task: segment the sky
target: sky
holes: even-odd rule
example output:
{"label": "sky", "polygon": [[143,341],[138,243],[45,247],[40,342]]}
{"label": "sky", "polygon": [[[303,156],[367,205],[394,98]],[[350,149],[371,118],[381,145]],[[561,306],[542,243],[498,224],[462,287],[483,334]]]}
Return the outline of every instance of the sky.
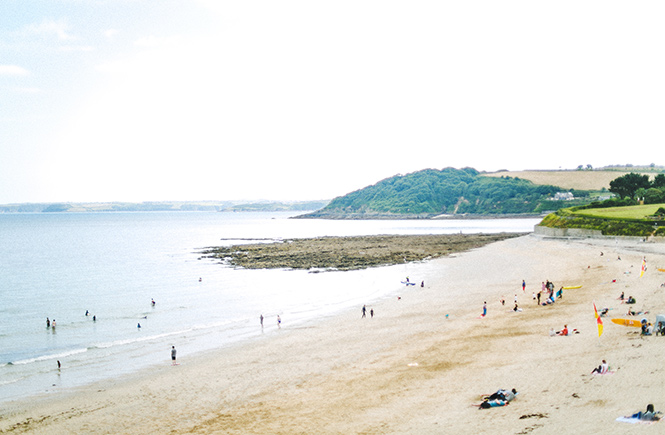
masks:
{"label": "sky", "polygon": [[257,0],[1,0],[0,5],[0,203],[194,200],[328,200],[392,176],[429,168],[472,167],[480,171],[575,168],[580,165],[665,164],[665,1],[526,1]]}

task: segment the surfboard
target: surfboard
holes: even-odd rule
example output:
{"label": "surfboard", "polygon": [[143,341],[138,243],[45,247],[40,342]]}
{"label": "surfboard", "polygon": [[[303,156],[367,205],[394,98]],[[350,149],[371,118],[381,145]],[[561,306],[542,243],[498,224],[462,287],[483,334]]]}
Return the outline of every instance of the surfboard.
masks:
{"label": "surfboard", "polygon": [[641,327],[641,323],[639,320],[629,319],[610,319],[613,323],[625,326],[636,327]]}
{"label": "surfboard", "polygon": [[577,285],[575,286],[565,286],[562,288],[567,290],[570,289],[578,289],[582,287],[582,285]]}
{"label": "surfboard", "polygon": [[665,269],[661,268],[656,269],[661,272],[665,272]]}

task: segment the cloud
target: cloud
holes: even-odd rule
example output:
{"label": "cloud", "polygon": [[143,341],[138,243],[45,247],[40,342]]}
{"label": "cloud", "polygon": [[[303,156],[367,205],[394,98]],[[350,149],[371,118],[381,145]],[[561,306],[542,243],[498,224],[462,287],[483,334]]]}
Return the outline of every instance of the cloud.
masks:
{"label": "cloud", "polygon": [[115,37],[119,32],[119,30],[115,29],[108,29],[104,31],[103,34],[106,38],[111,39]]}
{"label": "cloud", "polygon": [[77,38],[69,34],[69,25],[63,20],[56,21],[51,19],[46,19],[41,22],[29,25],[24,28],[25,33],[43,36],[55,36],[62,41],[73,40]]}
{"label": "cloud", "polygon": [[95,47],[87,45],[66,45],[68,46],[64,46],[60,47],[60,51],[67,52],[90,52],[95,50]]}
{"label": "cloud", "polygon": [[14,65],[0,65],[0,76],[4,75],[7,76],[25,76],[30,74],[29,71],[21,67]]}
{"label": "cloud", "polygon": [[35,87],[18,87],[13,89],[15,92],[21,94],[37,94],[42,92],[43,91],[39,88]]}
{"label": "cloud", "polygon": [[151,48],[170,47],[180,42],[180,37],[176,36],[164,37],[159,37],[152,35],[140,38],[134,42],[134,46],[145,48]]}

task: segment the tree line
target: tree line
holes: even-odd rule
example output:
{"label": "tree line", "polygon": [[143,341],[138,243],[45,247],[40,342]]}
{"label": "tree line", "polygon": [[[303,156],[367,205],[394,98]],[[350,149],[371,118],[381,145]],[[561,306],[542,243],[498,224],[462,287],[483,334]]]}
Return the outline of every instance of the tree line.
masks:
{"label": "tree line", "polygon": [[615,179],[610,182],[610,187],[609,191],[619,196],[621,200],[635,203],[640,200],[647,204],[652,204],[665,203],[665,174],[657,174],[652,181],[648,175],[642,175],[634,173],[630,173]]}

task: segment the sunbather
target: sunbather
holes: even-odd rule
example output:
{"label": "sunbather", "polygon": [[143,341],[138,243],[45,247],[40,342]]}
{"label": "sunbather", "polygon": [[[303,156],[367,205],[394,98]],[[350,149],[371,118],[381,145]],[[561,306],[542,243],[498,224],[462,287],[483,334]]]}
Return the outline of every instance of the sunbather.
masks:
{"label": "sunbather", "polygon": [[648,404],[645,412],[641,412],[636,413],[628,418],[636,418],[640,420],[653,421],[660,420],[661,411],[655,413],[653,404]]}
{"label": "sunbather", "polygon": [[517,394],[515,387],[511,390],[507,390],[501,389],[491,395],[486,397],[485,400],[478,406],[482,409],[505,406],[509,404],[513,400]]}

